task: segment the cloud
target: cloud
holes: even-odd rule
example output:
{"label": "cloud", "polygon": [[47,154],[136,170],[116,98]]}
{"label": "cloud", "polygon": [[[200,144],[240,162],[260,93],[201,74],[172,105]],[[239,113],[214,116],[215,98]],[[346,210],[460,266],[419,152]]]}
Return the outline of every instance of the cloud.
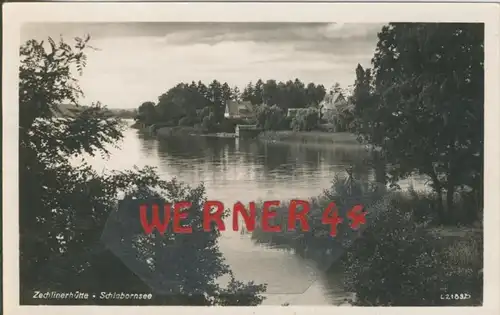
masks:
{"label": "cloud", "polygon": [[283,81],[298,78],[306,82],[314,82],[329,87],[337,82],[346,87],[354,82],[354,69],[358,63],[367,66],[374,51],[381,24],[294,23],[143,23],[60,23],[26,24],[22,30],[22,39],[43,39],[48,36],[70,38],[88,33],[92,36],[91,45],[101,50],[89,52],[88,65],[80,83],[87,96],[86,101],[100,100],[111,107],[134,107],[146,100],[156,101],[158,96],[179,82],[220,80],[242,87],[250,81],[273,79]]}
{"label": "cloud", "polygon": [[205,27],[192,30],[186,29],[182,31],[169,33],[164,36],[160,41],[172,45],[190,45],[193,43],[203,43],[211,45],[227,41],[242,42],[249,41],[258,43],[289,44],[293,44],[298,50],[313,50],[325,52],[334,52],[338,54],[344,54],[353,53],[349,46],[355,45],[358,48],[364,44],[373,46],[373,42],[382,26],[381,24],[342,24],[310,23],[304,24],[292,23],[288,24],[282,23],[243,23],[239,24],[229,23],[226,25],[219,24],[213,27]]}

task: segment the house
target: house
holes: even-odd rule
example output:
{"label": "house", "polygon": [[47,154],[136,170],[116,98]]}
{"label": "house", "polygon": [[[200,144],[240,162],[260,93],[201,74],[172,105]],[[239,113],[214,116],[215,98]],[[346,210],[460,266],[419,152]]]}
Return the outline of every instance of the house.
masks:
{"label": "house", "polygon": [[246,101],[238,101],[230,100],[226,102],[226,108],[224,116],[227,118],[249,118],[253,116],[253,106],[250,102]]}
{"label": "house", "polygon": [[[330,92],[330,93],[326,95],[319,105],[320,112],[319,110],[319,113],[321,117],[326,111],[333,110],[337,110],[339,105],[342,105],[347,103],[345,98],[342,94],[338,92],[334,93],[335,92]],[[289,117],[293,117],[303,108],[289,108],[287,111],[287,116]]]}
{"label": "house", "polygon": [[337,110],[338,106],[339,105],[347,102],[346,101],[346,100],[342,93],[338,92],[331,92],[325,96],[323,100],[320,104],[321,113],[323,114],[327,111],[332,110]]}

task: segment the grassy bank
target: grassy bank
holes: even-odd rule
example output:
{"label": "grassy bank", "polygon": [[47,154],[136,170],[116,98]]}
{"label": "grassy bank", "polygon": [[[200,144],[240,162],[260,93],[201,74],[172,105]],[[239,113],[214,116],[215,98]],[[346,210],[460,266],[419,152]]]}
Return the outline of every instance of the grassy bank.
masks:
{"label": "grassy bank", "polygon": [[157,136],[162,137],[189,135],[195,134],[196,135],[203,135],[209,137],[234,138],[236,134],[234,134],[236,125],[241,124],[248,124],[248,121],[240,119],[225,118],[219,123],[215,123],[209,126],[204,126],[203,124],[197,123],[193,125],[185,124],[173,125],[172,122],[164,122],[156,123],[152,125],[148,125],[144,128],[144,124],[138,121],[131,125],[131,128],[137,129],[141,131],[148,132],[153,131]]}
{"label": "grassy bank", "polygon": [[184,136],[194,134],[201,134],[201,130],[197,128],[189,126],[175,126],[173,127],[162,127],[156,130],[156,135],[159,137]]}
{"label": "grassy bank", "polygon": [[317,131],[303,132],[287,131],[266,131],[260,134],[258,138],[261,140],[268,141],[293,142],[316,144],[325,144],[348,145],[359,145],[355,135],[350,133],[340,133]]}
{"label": "grassy bank", "polygon": [[[346,291],[356,293],[355,305],[368,306],[374,305],[383,306],[480,305],[482,301],[483,236],[482,229],[460,228],[438,228],[433,225],[432,210],[436,199],[430,193],[421,193],[413,191],[391,191],[358,182],[347,184],[344,179],[336,178],[331,188],[313,200],[308,220],[311,226],[310,232],[287,231],[288,213],[288,206],[286,202],[276,210],[278,214],[273,223],[282,225],[282,231],[277,233],[264,232],[258,228],[252,233],[252,239],[256,242],[290,249],[299,255],[317,262],[319,267],[334,273],[332,269],[341,266],[344,271],[342,281]],[[337,204],[340,216],[344,218],[344,223],[338,225],[337,237],[333,238],[329,234],[329,226],[321,223],[323,209],[332,199]],[[362,203],[367,211],[367,224],[363,226],[360,231],[354,231],[347,225],[350,221],[346,216],[346,211],[355,203]],[[461,300],[449,299],[448,293],[468,293]],[[461,209],[470,206],[464,199],[458,199],[456,209]]]}

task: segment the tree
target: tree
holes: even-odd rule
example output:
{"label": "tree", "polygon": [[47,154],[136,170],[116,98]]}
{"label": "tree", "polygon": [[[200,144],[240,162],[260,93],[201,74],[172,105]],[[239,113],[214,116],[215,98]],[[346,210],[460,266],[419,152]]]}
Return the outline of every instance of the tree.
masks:
{"label": "tree", "polygon": [[277,105],[280,103],[279,100],[279,91],[278,86],[276,82],[276,80],[267,80],[263,87],[262,96],[263,100],[263,104],[264,103],[270,106]]}
{"label": "tree", "polygon": [[177,125],[180,119],[188,114],[188,110],[184,107],[187,103],[187,99],[185,93],[183,93],[184,85],[179,83],[178,85],[170,89],[158,97],[157,109],[158,111],[159,117],[162,121],[171,123],[173,125]]}
{"label": "tree", "polygon": [[306,95],[306,92],[304,83],[297,78],[296,78],[293,83],[292,91],[292,104],[294,104],[294,108],[303,108],[307,107],[308,103]]}
{"label": "tree", "polygon": [[248,101],[252,102],[254,93],[254,88],[252,82],[249,82],[243,91],[241,97],[243,101]]}
{"label": "tree", "polygon": [[[122,125],[119,119],[107,115],[99,103],[82,109],[76,117],[55,117],[57,106],[69,99],[77,104],[82,92],[71,71],[72,67],[83,70],[85,58],[84,50],[89,39],[77,39],[73,47],[62,41],[57,44],[50,38],[48,51],[42,43],[31,39],[20,48],[21,59],[19,88],[20,98],[20,152],[19,171],[20,187],[19,206],[20,250],[20,280],[21,300],[23,304],[39,304],[33,297],[33,290],[40,289],[73,292],[77,290],[89,292],[116,291],[146,292],[150,289],[118,258],[100,242],[102,233],[111,213],[116,209],[119,193],[141,197],[158,196],[166,199],[199,201],[205,198],[203,186],[192,188],[174,180],[167,182],[160,179],[153,169],[149,168],[102,174],[97,173],[84,163],[75,167],[70,161],[70,157],[82,157],[83,152],[92,155],[109,153],[107,147],[118,142],[122,136]],[[152,303],[159,304],[226,305],[257,305],[264,299],[258,294],[266,288],[252,283],[244,284],[233,279],[227,289],[220,288],[214,281],[221,275],[231,274],[214,242],[220,235],[215,229],[201,237],[198,233],[172,237],[169,241],[183,243],[183,255],[196,255],[196,259],[187,261],[161,256],[162,261],[177,275],[180,282],[177,295],[169,296],[157,295]],[[162,244],[158,240],[141,236],[145,243],[140,243],[140,255],[135,257],[139,263],[148,263],[153,259],[159,259],[149,249],[150,244]],[[114,237],[115,242],[125,242],[131,231],[123,237]],[[114,303],[134,304],[139,302],[122,300]],[[73,303],[88,303],[88,301],[73,301]],[[185,273],[178,273],[180,265]]]}
{"label": "tree", "polygon": [[240,101],[241,99],[241,94],[240,89],[236,86],[234,86],[231,92],[231,97],[232,95],[231,99],[235,101]]}
{"label": "tree", "polygon": [[[374,77],[372,99],[361,105],[361,100],[356,100],[356,108],[363,108],[367,103],[376,104],[369,115],[362,115],[363,127],[357,130],[363,140],[381,148],[385,157],[394,167],[390,174],[393,181],[406,177],[415,171],[430,177],[438,197],[438,214],[443,223],[453,214],[453,195],[457,188],[467,186],[482,193],[481,181],[483,153],[484,69],[484,24],[432,23],[393,23],[383,28],[378,37],[377,49],[372,61]],[[472,210],[468,215],[471,221],[478,217]],[[441,195],[446,192],[446,207],[442,204]],[[357,75],[358,79],[367,80],[366,76]]]}
{"label": "tree", "polygon": [[205,132],[210,132],[217,131],[217,127],[218,125],[217,120],[214,113],[212,112],[211,111],[208,115],[203,117],[202,120],[202,127]]}
{"label": "tree", "polygon": [[198,81],[197,86],[198,92],[207,99],[209,99],[209,94],[208,89],[205,84],[204,84],[200,81]]}
{"label": "tree", "polygon": [[283,82],[279,82],[278,84],[277,101],[277,105],[286,112],[290,107],[291,109],[291,104],[289,103],[287,95],[288,93],[287,88],[287,84]]}
{"label": "tree", "polygon": [[182,118],[187,118],[187,121],[193,122],[195,119],[197,110],[201,109],[211,104],[203,94],[202,86],[197,85],[194,81],[191,84],[181,83],[170,89],[159,97],[158,108],[159,115],[162,121],[166,122],[170,122],[174,125],[177,125]]}
{"label": "tree", "polygon": [[261,105],[257,107],[257,116],[256,114],[257,121],[257,125],[265,130],[280,130],[284,128],[286,123],[285,115],[282,109],[275,105],[271,106],[265,105]]}
{"label": "tree", "polygon": [[213,80],[211,84],[210,84],[208,88],[209,92],[209,99],[212,103],[212,106],[215,120],[218,122],[222,121],[224,117],[225,107],[224,93],[222,89],[222,86],[220,82],[216,80]]}
{"label": "tree", "polygon": [[291,126],[293,130],[298,131],[309,131],[313,130],[317,128],[319,124],[319,111],[314,108],[308,108],[299,110],[293,118],[291,122]]}
{"label": "tree", "polygon": [[139,106],[138,111],[138,120],[146,124],[147,125],[151,125],[156,122],[158,118],[157,113],[154,102],[144,102]]}
{"label": "tree", "polygon": [[263,94],[264,84],[262,80],[260,79],[258,79],[254,87],[253,91],[252,100],[252,104],[255,105],[259,105],[263,104]]}
{"label": "tree", "polygon": [[380,202],[368,204],[367,213],[371,214],[370,223],[347,251],[341,261],[344,268],[344,287],[351,292],[356,292],[355,306],[449,306],[458,302],[440,298],[448,291],[468,292],[471,296],[471,300],[467,301],[468,305],[481,305],[483,298],[483,277],[478,271],[483,268],[482,249],[482,237],[469,236],[466,243],[460,242],[461,252],[465,249],[472,251],[475,247],[479,249],[472,255],[475,261],[457,266],[449,256],[450,249],[444,249],[450,244],[443,244],[441,238],[413,220],[412,206],[397,194],[384,196]]}
{"label": "tree", "polygon": [[326,95],[326,91],[323,85],[317,85],[317,86],[313,83],[312,82],[307,85],[306,92],[305,90],[307,101],[307,105],[310,106],[318,108],[320,103],[321,103]]}
{"label": "tree", "polygon": [[370,120],[376,110],[375,104],[373,104],[374,98],[372,97],[373,91],[372,84],[373,79],[371,75],[371,69],[364,70],[362,66],[359,63],[356,69],[356,78],[353,93],[349,100],[354,104],[354,110],[353,114],[357,130],[365,130],[369,133],[371,129]]}

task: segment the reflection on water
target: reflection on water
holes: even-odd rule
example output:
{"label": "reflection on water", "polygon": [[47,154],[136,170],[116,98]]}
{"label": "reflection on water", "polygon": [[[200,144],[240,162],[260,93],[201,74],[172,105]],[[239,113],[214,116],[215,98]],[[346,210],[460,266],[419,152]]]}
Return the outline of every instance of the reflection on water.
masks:
{"label": "reflection on water", "polygon": [[[335,174],[344,171],[347,166],[354,166],[354,178],[366,180],[373,177],[373,172],[364,162],[367,153],[359,146],[321,147],[309,147],[298,144],[263,143],[255,140],[225,139],[198,137],[182,137],[159,140],[130,129],[125,132],[125,136],[120,149],[113,150],[108,161],[97,159],[90,161],[98,169],[128,169],[135,165],[157,167],[163,179],[178,178],[191,185],[197,185],[201,182],[205,183],[208,198],[223,201],[228,208],[236,201],[248,202],[265,199],[282,200],[296,198],[307,198],[316,196],[329,186]],[[300,304],[338,304],[346,295],[339,284],[330,279],[327,283],[323,274],[314,269],[314,265],[290,252],[256,245],[245,235],[230,230],[223,233],[220,242],[220,248],[238,280],[268,284],[267,300],[263,304],[281,304],[287,302],[293,305]]]}
{"label": "reflection on water", "polygon": [[313,149],[300,145],[267,144],[251,140],[220,139],[199,137],[183,138],[172,138],[160,141],[149,139],[142,136],[146,154],[157,156],[160,170],[165,174],[178,177],[189,183],[197,184],[201,181],[205,183],[210,197],[229,203],[237,201],[252,201],[260,198],[285,199],[316,196],[324,189],[328,187],[335,173],[342,172],[347,166],[352,164],[357,165],[355,175],[361,178],[367,178],[370,171],[361,164],[365,152],[358,147],[348,149],[342,148],[331,148],[327,150],[320,148]]}

